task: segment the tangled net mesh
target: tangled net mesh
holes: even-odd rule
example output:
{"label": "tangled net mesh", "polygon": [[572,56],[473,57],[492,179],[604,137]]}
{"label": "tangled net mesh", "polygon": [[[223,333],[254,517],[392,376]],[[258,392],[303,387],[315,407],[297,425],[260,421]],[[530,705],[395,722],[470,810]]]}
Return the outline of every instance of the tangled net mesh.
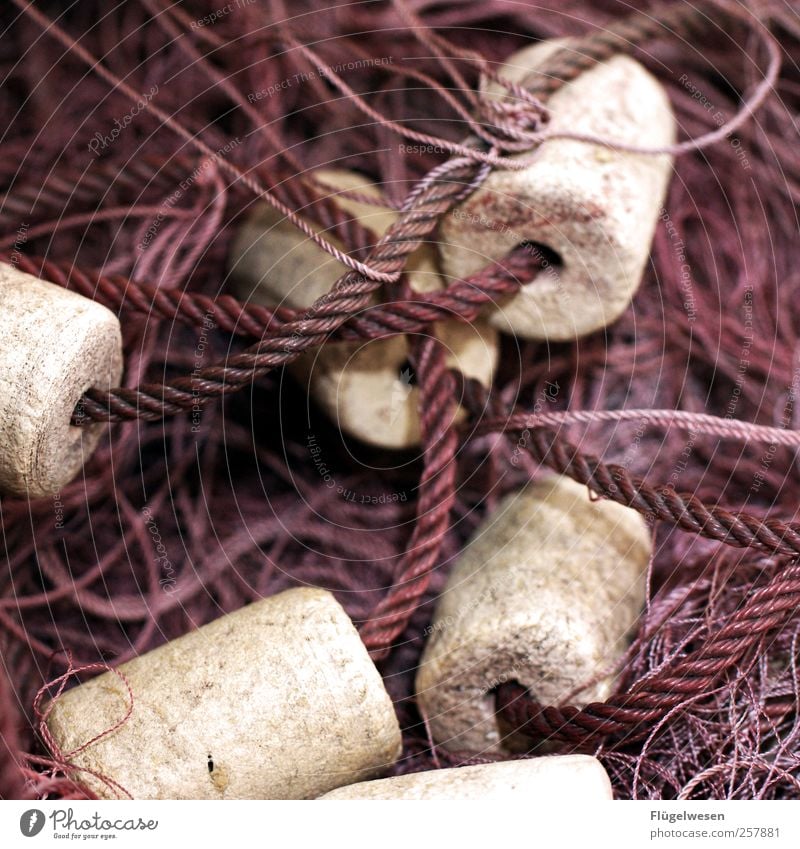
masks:
{"label": "tangled net mesh", "polygon": [[[36,696],[48,683],[81,666],[119,664],[226,613],[291,586],[312,585],[333,591],[373,648],[403,727],[404,751],[395,773],[487,760],[434,747],[413,699],[413,679],[434,607],[452,562],[485,516],[553,459],[517,428],[480,428],[481,419],[538,411],[549,386],[559,387],[546,411],[644,410],[635,421],[564,421],[555,437],[646,481],[757,517],[792,524],[797,516],[795,448],[660,424],[647,410],[678,410],[793,430],[797,428],[799,272],[793,262],[800,180],[796,117],[800,104],[800,19],[790,3],[752,4],[781,47],[782,71],[771,95],[735,135],[678,158],[642,285],[629,310],[611,327],[572,343],[533,343],[506,337],[490,396],[473,398],[473,419],[458,433],[432,435],[425,450],[388,454],[347,439],[282,371],[273,369],[237,392],[182,414],[113,422],[82,476],[49,500],[0,500],[4,565],[0,582],[0,798],[86,796],[37,734]],[[331,211],[322,188],[300,178],[321,165],[354,168],[383,187],[387,205],[396,207],[466,134],[478,76],[533,39],[602,32],[632,10],[620,2],[448,2],[364,3],[321,10],[304,1],[243,3],[208,27],[195,24],[219,8],[214,1],[62,4],[19,1],[0,10],[0,101],[5,116],[0,232],[2,260],[106,302],[119,313],[124,333],[125,388],[167,383],[203,364],[230,361],[255,341],[245,317],[268,338],[270,316],[225,301],[229,251],[238,226],[258,197],[255,184],[340,238],[359,261],[367,256],[360,234]],[[555,733],[547,749],[598,753],[620,798],[797,798],[800,794],[797,604],[776,605],[777,586],[799,592],[792,547],[732,546],[656,521],[648,601],[615,686],[619,695],[644,682],[676,697],[638,735]],[[754,30],[739,20],[705,28],[700,41],[668,34],[633,51],[667,88],[684,139],[717,130],[763,77],[764,57]],[[682,691],[670,673],[746,610],[759,619],[714,668],[713,684]],[[412,358],[423,393],[475,393],[438,365],[422,330]],[[401,576],[417,593],[402,616],[394,609],[391,653],[370,628]],[[54,23],[135,93],[149,93],[170,121],[135,103],[54,33]],[[390,121],[440,140],[400,153],[404,139]],[[408,575],[409,551],[430,570],[423,582]],[[456,61],[431,48],[432,34],[447,37]],[[156,297],[183,306],[194,295],[195,312],[155,308]],[[525,276],[519,261],[501,279]],[[200,138],[212,157],[186,140]],[[647,6],[656,15],[677,4]]]}

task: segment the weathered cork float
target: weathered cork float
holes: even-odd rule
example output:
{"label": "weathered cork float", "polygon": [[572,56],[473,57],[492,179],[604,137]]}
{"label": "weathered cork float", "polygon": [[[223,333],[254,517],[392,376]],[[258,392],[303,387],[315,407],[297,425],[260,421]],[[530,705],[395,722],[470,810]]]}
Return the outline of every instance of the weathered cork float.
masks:
{"label": "weathered cork float", "polygon": [[20,271],[12,265],[0,262],[0,312],[9,320],[7,329],[0,337],[0,493],[35,498],[56,494],[80,472],[107,427],[99,424],[80,429],[71,425],[73,413],[84,392],[92,387],[108,389],[119,384],[122,372],[122,347],[119,321],[108,309],[88,299]]}

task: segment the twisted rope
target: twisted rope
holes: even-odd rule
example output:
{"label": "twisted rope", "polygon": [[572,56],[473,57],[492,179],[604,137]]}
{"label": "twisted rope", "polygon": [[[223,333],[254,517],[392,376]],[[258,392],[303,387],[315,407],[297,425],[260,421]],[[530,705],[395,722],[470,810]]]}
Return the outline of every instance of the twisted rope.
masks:
{"label": "twisted rope", "polygon": [[447,366],[445,348],[434,336],[414,339],[417,372],[419,376],[419,409],[425,464],[421,478],[414,530],[394,584],[359,631],[362,639],[375,661],[386,657],[395,641],[403,632],[428,587],[433,569],[438,564],[441,545],[449,526],[449,514],[455,498],[457,434],[453,421],[455,380]]}
{"label": "twisted rope", "polygon": [[744,512],[732,512],[716,505],[708,506],[691,494],[679,493],[669,487],[654,487],[634,477],[622,466],[604,463],[592,455],[582,453],[568,441],[552,432],[542,429],[532,433],[529,449],[532,456],[541,463],[584,484],[598,495],[638,511],[650,521],[657,520],[666,522],[691,533],[734,547],[754,548],[768,554],[800,556],[800,525],[786,523],[776,520],[762,520]]}
{"label": "twisted rope", "polygon": [[[348,271],[337,281],[332,290],[297,317],[276,328],[270,336],[219,364],[200,369],[188,377],[180,377],[163,384],[143,384],[134,389],[117,388],[109,391],[89,390],[78,404],[72,423],[80,425],[93,421],[158,420],[168,415],[175,415],[194,406],[242,389],[275,368],[287,365],[305,352],[321,345],[329,335],[348,321],[351,315],[368,307],[372,296],[381,286],[381,280],[371,280],[358,272]],[[460,199],[485,170],[478,163],[462,160],[451,160],[447,169],[424,181],[412,207],[404,211],[368,254],[367,263],[385,275],[400,275],[408,257],[435,228],[441,215]]]}
{"label": "twisted rope", "polygon": [[571,706],[541,706],[520,684],[510,683],[499,686],[496,707],[517,731],[535,739],[556,739],[588,747],[603,741],[613,747],[632,742],[646,735],[655,724],[677,708],[707,694],[721,675],[730,670],[763,638],[781,627],[787,615],[794,613],[800,603],[800,566],[794,565],[777,574],[765,587],[758,590],[719,628],[711,634],[701,647],[679,659],[653,677],[639,680],[626,693],[614,696],[602,703],[592,703],[581,709]]}
{"label": "twisted rope", "polygon": [[[150,319],[179,322],[200,328],[209,315],[219,329],[234,335],[259,339],[269,332],[300,318],[304,312],[286,307],[271,308],[249,302],[244,303],[229,295],[210,296],[138,283],[122,275],[106,275],[99,272],[82,270],[70,263],[0,252],[0,262],[13,263],[21,270],[76,292],[103,304],[116,313],[126,309],[146,315]],[[445,319],[463,321],[472,321],[484,306],[517,291],[521,282],[541,265],[529,251],[519,248],[502,260],[437,292],[413,295],[413,299],[393,300],[383,304],[377,304],[358,314],[350,316],[327,340],[354,341],[381,338],[394,334],[419,332],[432,323]]]}

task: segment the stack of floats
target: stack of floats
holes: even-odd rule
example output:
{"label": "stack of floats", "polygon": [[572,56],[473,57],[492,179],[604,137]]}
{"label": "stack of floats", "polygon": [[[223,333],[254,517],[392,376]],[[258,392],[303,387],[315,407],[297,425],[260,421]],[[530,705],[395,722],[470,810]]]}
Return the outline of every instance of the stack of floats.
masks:
{"label": "stack of floats", "polygon": [[[600,762],[589,756],[546,756],[381,779],[401,754],[401,730],[382,680],[346,613],[328,591],[296,588],[243,608],[60,695],[45,708],[51,739],[80,782],[102,799],[126,793],[141,799],[402,799],[534,797],[611,798],[610,782]],[[418,705],[438,746],[472,755],[509,754],[519,743],[497,725],[492,690],[503,681],[519,681],[544,705],[605,699],[614,685],[608,671],[620,657],[645,600],[645,575],[651,552],[651,535],[638,513],[610,502],[591,501],[585,488],[565,478],[550,477],[507,497],[477,531],[453,570],[438,606],[416,679]],[[632,154],[564,138],[542,144],[532,165],[520,171],[494,172],[441,226],[439,251],[424,245],[411,257],[407,277],[412,291],[434,291],[479,269],[521,243],[548,247],[561,260],[472,324],[442,320],[432,330],[447,347],[451,366],[489,386],[497,363],[500,331],[531,339],[572,339],[608,325],[627,307],[640,281],[671,168],[670,157]],[[0,268],[0,310],[11,318],[0,344],[0,488],[6,495],[36,497],[53,494],[76,476],[103,432],[102,425],[79,429],[69,425],[75,405],[87,388],[118,386],[122,370],[121,335],[118,319],[102,306],[3,264]],[[390,450],[415,446],[421,439],[415,389],[396,395],[409,343],[401,336],[364,343],[330,343],[298,360],[293,369],[323,409],[350,435]],[[658,83],[632,59],[620,56],[583,74],[552,97],[550,128],[654,148],[672,144],[676,130],[668,102]],[[271,210],[259,207],[241,227],[230,261],[238,297],[270,305],[309,306],[345,269]],[[329,169],[318,176],[336,191],[339,204],[377,239],[391,225],[393,213],[361,201],[381,193],[356,174]],[[512,56],[502,74],[521,84],[561,43],[538,44]],[[486,97],[503,97],[495,87],[485,86]]]}

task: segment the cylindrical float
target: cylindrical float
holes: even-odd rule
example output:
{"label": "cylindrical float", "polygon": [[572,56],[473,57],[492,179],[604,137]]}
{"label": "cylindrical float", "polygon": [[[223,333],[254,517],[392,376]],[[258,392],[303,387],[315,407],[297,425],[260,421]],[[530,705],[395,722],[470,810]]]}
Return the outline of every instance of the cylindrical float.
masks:
{"label": "cylindrical float", "polygon": [[633,510],[608,501],[590,499],[587,488],[561,476],[528,485],[523,491],[507,496],[480,527],[453,569],[439,602],[416,679],[417,700],[435,740],[446,749],[496,753],[512,747],[497,724],[494,691],[502,682],[517,681],[544,705],[556,704],[569,696],[571,703],[582,704],[608,697],[614,680],[607,672],[627,646],[627,638],[640,613],[645,599],[645,578],[651,552],[651,535],[643,519]]}
{"label": "cylindrical float", "polygon": [[0,313],[6,322],[0,341],[0,493],[35,498],[56,494],[77,475],[94,450],[106,426],[102,423],[78,428],[70,424],[77,402],[88,388],[108,389],[119,384],[122,371],[122,346],[119,320],[107,308],[79,295],[20,271],[13,265],[0,262]]}
{"label": "cylindrical float", "polygon": [[[411,448],[419,443],[418,391],[408,359],[409,349],[407,337],[396,336],[385,339],[350,343],[330,342],[298,359],[291,367],[293,373],[341,430],[369,444],[392,449]],[[272,306],[280,305],[304,309],[330,290],[346,269],[270,207],[261,207],[243,224],[231,251],[231,273],[238,298]],[[498,356],[497,333],[483,320],[468,323],[441,320],[431,327],[446,348],[450,366],[488,386],[491,382]],[[445,287],[437,268],[436,252],[431,245],[421,245],[409,259],[407,270],[410,287],[417,292],[430,292]],[[375,235],[375,242],[397,217],[392,211],[337,195],[336,203]],[[378,198],[375,187],[359,175],[344,170],[320,170],[316,176],[338,191],[352,191]]]}
{"label": "cylindrical float", "polygon": [[322,800],[519,800],[536,805],[561,802],[566,799],[573,803],[601,801],[613,798],[610,780],[603,766],[596,758],[584,755],[565,755],[516,760],[421,772],[349,785],[330,792],[321,797]]}
{"label": "cylindrical float", "polygon": [[[501,331],[532,339],[570,340],[609,325],[626,309],[640,283],[672,168],[672,156],[626,153],[583,141],[552,139],[541,144],[530,167],[517,171],[496,169],[475,192],[443,219],[440,229],[443,273],[452,279],[467,276],[523,244],[543,267],[520,291],[491,312],[490,322]],[[586,134],[640,147],[659,148],[675,141],[675,121],[664,89],[638,62],[619,54],[580,75],[555,93],[548,103],[552,115],[547,130]],[[520,84],[570,41],[556,40],[530,46],[512,55],[499,73]],[[487,94],[508,100],[495,83],[485,87]]]}
{"label": "cylindrical float", "polygon": [[126,715],[130,702],[126,685],[112,671],[64,693],[52,706],[47,725],[64,757],[75,767],[75,777],[102,798],[114,798],[118,792],[91,773],[110,778],[136,799],[310,799],[339,786],[377,776],[400,756],[401,738],[394,708],[381,679],[349,617],[328,591],[304,588],[283,592],[223,617],[119,667],[133,693],[132,716],[111,734],[95,739]]}

